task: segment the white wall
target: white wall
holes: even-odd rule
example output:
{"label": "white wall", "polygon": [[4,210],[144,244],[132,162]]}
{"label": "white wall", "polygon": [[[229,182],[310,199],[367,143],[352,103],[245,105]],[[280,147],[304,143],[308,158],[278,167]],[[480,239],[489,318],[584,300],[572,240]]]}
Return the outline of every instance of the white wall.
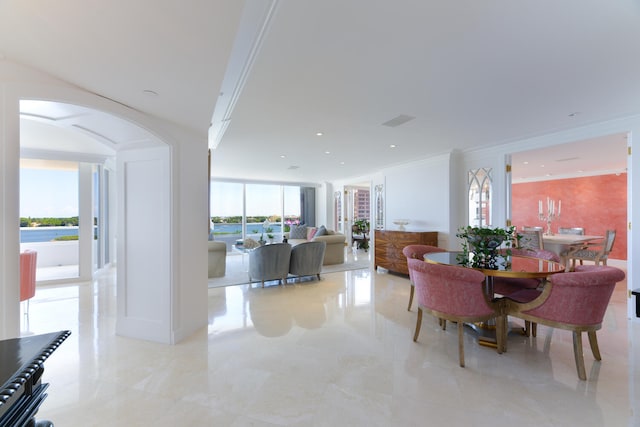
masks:
{"label": "white wall", "polygon": [[[171,236],[170,253],[170,307],[161,315],[170,320],[168,331],[160,341],[174,343],[207,326],[207,278],[206,247],[207,233],[202,231],[207,220],[206,200],[207,176],[206,160],[207,134],[195,135],[191,132],[84,91],[37,71],[6,61],[0,61],[0,146],[4,148],[0,152],[0,225],[0,339],[11,338],[19,335],[19,229],[16,225],[19,221],[19,99],[42,99],[79,105],[101,111],[126,120],[149,132],[158,144],[170,147],[170,162],[171,176],[168,190],[171,201],[169,215]],[[120,256],[118,268],[126,268],[127,259]],[[117,240],[126,238],[120,233]],[[155,339],[150,336],[145,339]]]}
{"label": "white wall", "polygon": [[[447,154],[435,157],[385,169],[371,176],[363,176],[343,181],[337,181],[332,184],[334,191],[340,191],[352,183],[371,182],[371,213],[375,215],[375,195],[374,191],[375,185],[382,184],[384,188],[385,220],[385,229],[393,230],[398,228],[392,221],[396,219],[407,219],[411,222],[404,229],[411,231],[438,231],[439,246],[446,248],[455,249],[455,236],[451,244],[450,231],[450,181],[451,155]],[[333,210],[333,192],[327,196],[327,203]]]}

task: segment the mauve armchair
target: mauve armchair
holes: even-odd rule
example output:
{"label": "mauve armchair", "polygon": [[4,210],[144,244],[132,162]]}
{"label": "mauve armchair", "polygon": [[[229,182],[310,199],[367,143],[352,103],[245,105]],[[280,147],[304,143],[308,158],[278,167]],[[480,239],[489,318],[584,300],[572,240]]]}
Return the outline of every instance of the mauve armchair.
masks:
{"label": "mauve armchair", "polygon": [[258,247],[253,250],[249,253],[249,277],[250,281],[257,280],[261,281],[262,287],[264,287],[264,281],[279,280],[284,284],[288,275],[290,262],[291,250],[291,245],[287,243],[275,243]]}
{"label": "mauve armchair", "polygon": [[[601,324],[616,283],[625,278],[625,273],[618,268],[605,266],[577,266],[575,272],[558,273],[552,276],[542,291],[529,289],[523,290],[510,295],[503,299],[504,314],[531,322],[553,327],[573,331],[573,340],[574,356],[578,375],[581,380],[586,380],[586,375],[582,345],[582,332],[587,332],[592,352],[595,359],[599,361],[601,357],[595,332],[601,328]],[[500,319],[505,323],[500,329],[502,333],[506,334],[506,316]],[[537,336],[533,328],[533,337]]]}
{"label": "mauve armchair", "polygon": [[[402,251],[407,260],[412,259],[416,259],[424,261],[424,255],[428,253],[437,252],[444,252],[445,250],[441,248],[435,246],[427,245],[421,245],[415,244],[405,246]],[[409,302],[408,305],[407,310],[410,311],[414,296],[414,283],[411,270],[409,270],[409,278],[411,287],[410,290]]]}
{"label": "mauve armchair", "polygon": [[36,251],[30,250],[26,250],[20,254],[20,302],[27,301],[27,308],[25,314],[28,314],[29,310],[29,300],[35,296],[36,288],[37,253]]}
{"label": "mauve armchair", "polygon": [[[501,304],[490,302],[483,289],[484,274],[476,270],[463,267],[433,264],[415,259],[408,259],[409,271],[413,271],[418,302],[418,315],[413,339],[416,343],[420,332],[422,320],[422,312],[426,311],[441,319],[457,322],[458,332],[459,362],[461,367],[465,367],[464,354],[464,323],[482,322],[501,316]],[[501,353],[503,348],[502,339],[506,335],[502,330],[506,322],[500,319],[496,322],[497,351]]]}
{"label": "mauve armchair", "polygon": [[[494,277],[493,281],[494,285],[494,293],[505,296],[523,289],[523,288],[534,289],[541,285],[541,280],[532,278],[520,278]],[[560,258],[556,253],[542,249],[526,249],[514,248],[510,250],[512,255],[524,256],[557,262],[561,262]],[[503,254],[506,250],[502,250]]]}

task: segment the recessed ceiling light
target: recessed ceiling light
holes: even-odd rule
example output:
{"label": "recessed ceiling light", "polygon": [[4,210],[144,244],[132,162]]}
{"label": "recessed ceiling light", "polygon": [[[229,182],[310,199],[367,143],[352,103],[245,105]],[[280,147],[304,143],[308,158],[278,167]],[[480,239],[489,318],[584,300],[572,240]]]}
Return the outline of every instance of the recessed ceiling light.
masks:
{"label": "recessed ceiling light", "polygon": [[391,144],[390,147],[391,148],[395,148],[398,147],[394,144]]}
{"label": "recessed ceiling light", "polygon": [[527,165],[530,163],[528,161],[524,161],[523,164]]}
{"label": "recessed ceiling light", "polygon": [[326,155],[330,154],[330,151],[325,151],[325,154],[328,154]]}
{"label": "recessed ceiling light", "polygon": [[316,136],[322,136],[325,134],[322,132],[318,132],[317,131]]}
{"label": "recessed ceiling light", "polygon": [[539,166],[542,168],[543,168],[546,166],[543,164]]}
{"label": "recessed ceiling light", "polygon": [[343,161],[341,161],[340,164],[343,165],[346,163]]}
{"label": "recessed ceiling light", "polygon": [[284,155],[280,155],[280,159],[281,158],[283,159],[287,157]]}

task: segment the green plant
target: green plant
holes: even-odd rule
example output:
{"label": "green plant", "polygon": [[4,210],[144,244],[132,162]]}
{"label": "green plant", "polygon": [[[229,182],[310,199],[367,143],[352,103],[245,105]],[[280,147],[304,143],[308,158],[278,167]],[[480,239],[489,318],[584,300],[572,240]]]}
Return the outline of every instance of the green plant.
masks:
{"label": "green plant", "polygon": [[368,250],[369,246],[369,242],[367,236],[369,232],[370,223],[368,219],[359,219],[354,221],[352,229],[352,234],[362,234],[363,238],[357,240],[357,248],[360,249]]}
{"label": "green plant", "polygon": [[514,226],[503,228],[498,227],[494,228],[484,227],[466,226],[458,229],[456,236],[462,240],[462,252],[458,255],[457,260],[460,264],[475,268],[497,269],[499,258],[498,249],[503,246],[506,248],[504,255],[511,256],[511,248],[514,243],[519,237]]}

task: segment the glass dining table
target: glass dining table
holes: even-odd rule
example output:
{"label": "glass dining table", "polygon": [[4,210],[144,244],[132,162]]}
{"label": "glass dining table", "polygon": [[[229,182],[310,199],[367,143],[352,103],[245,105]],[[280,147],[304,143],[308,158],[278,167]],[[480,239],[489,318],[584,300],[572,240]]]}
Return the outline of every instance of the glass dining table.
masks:
{"label": "glass dining table", "polygon": [[[554,261],[519,255],[500,256],[497,265],[497,269],[479,268],[473,268],[484,273],[486,278],[484,282],[484,291],[489,299],[494,298],[493,281],[494,277],[517,278],[526,278],[543,279],[554,274],[564,272],[565,268],[564,264]],[[430,263],[466,267],[468,266],[460,262],[462,252],[432,252],[424,255],[424,260]],[[482,345],[496,347],[495,330],[495,323],[492,322],[470,325],[479,335],[478,343]],[[522,328],[509,328],[511,329],[522,331]]]}

